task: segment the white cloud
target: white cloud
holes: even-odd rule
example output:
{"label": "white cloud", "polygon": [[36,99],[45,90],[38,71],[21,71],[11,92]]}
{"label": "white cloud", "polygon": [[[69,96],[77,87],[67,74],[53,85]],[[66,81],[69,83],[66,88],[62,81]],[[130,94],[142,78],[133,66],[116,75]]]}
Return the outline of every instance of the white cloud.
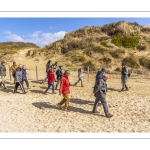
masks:
{"label": "white cloud", "polygon": [[21,41],[26,42],[30,42],[34,43],[39,46],[42,47],[58,40],[63,39],[65,35],[68,32],[63,31],[55,32],[57,33],[53,33],[45,32],[47,33],[42,33],[42,31],[36,31],[29,36],[29,38],[25,38],[25,37],[23,38],[20,36],[9,31],[6,31],[4,32],[6,36],[5,37],[11,41],[17,42]]}
{"label": "white cloud", "polygon": [[5,35],[6,33],[6,38],[10,40],[10,41],[19,42],[17,41],[22,41],[23,43],[24,39],[22,38],[20,38],[22,37],[18,35],[10,32],[11,31],[4,31]]}

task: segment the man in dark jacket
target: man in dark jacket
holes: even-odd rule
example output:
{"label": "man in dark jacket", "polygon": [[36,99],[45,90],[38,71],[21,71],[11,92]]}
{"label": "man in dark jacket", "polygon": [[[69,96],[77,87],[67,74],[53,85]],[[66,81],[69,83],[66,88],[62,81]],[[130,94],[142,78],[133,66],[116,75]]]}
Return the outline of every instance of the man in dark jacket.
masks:
{"label": "man in dark jacket", "polygon": [[46,77],[43,79],[42,83],[46,82],[47,77],[48,79],[47,73],[48,73],[50,68],[52,67],[51,64],[51,60],[49,60],[46,65]]}
{"label": "man in dark jacket", "polygon": [[106,80],[108,79],[108,75],[104,75],[101,77],[99,77],[96,83],[93,91],[94,95],[96,98],[93,109],[92,113],[99,113],[97,110],[97,108],[100,100],[101,102],[102,103],[105,114],[105,116],[109,118],[113,116],[114,115],[112,115],[109,113],[107,104],[106,99],[106,87],[107,89]]}
{"label": "man in dark jacket", "polygon": [[19,65],[15,72],[15,79],[16,85],[15,83],[14,93],[18,93],[17,92],[18,87],[19,85],[24,95],[26,93],[22,83],[22,65]]}
{"label": "man in dark jacket", "polygon": [[2,84],[5,90],[6,88],[5,83],[6,69],[5,62],[6,61],[2,60],[0,66],[0,74],[2,81],[0,83],[0,87]]}
{"label": "man in dark jacket", "polygon": [[122,87],[121,92],[125,90],[126,88],[127,92],[129,90],[127,84],[126,84],[128,77],[128,69],[125,64],[126,63],[122,63],[122,67],[121,76]]}
{"label": "man in dark jacket", "polygon": [[27,78],[27,74],[25,65],[23,65],[22,68],[22,80],[23,82],[22,83],[26,82],[26,85],[28,89],[29,87],[29,83]]}
{"label": "man in dark jacket", "polygon": [[60,83],[62,76],[63,72],[62,74],[62,66],[59,66],[58,71],[57,69],[56,74],[57,78],[56,76],[57,80],[56,86],[55,90],[57,90],[57,88]]}

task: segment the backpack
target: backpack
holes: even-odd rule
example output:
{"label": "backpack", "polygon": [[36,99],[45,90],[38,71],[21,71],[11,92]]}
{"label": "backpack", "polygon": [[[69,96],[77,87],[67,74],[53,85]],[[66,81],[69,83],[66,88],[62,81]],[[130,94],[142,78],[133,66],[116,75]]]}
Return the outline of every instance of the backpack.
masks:
{"label": "backpack", "polygon": [[96,75],[96,80],[97,82],[98,78],[103,76],[103,72],[102,71],[98,71]]}
{"label": "backpack", "polygon": [[129,69],[127,67],[126,70],[129,78],[131,75],[131,73]]}

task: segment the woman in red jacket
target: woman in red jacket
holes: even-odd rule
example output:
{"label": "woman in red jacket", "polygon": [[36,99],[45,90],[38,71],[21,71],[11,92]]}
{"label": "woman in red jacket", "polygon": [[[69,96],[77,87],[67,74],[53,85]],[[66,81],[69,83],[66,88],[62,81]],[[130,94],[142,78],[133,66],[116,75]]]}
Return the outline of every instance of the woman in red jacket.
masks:
{"label": "woman in red jacket", "polygon": [[60,85],[59,93],[60,95],[63,94],[64,99],[63,97],[62,101],[59,102],[56,106],[61,109],[62,109],[61,106],[62,105],[65,103],[65,107],[64,110],[66,111],[70,110],[68,109],[69,105],[69,100],[70,102],[68,94],[70,93],[70,84],[68,76],[70,75],[70,74],[69,70],[66,70],[64,74],[63,76],[62,74],[62,77]]}
{"label": "woman in red jacket", "polygon": [[47,72],[48,80],[48,86],[45,92],[44,91],[44,95],[50,88],[52,85],[52,93],[55,94],[56,94],[54,91],[54,83],[55,79],[54,74],[52,71],[52,68],[50,68],[48,74]]}

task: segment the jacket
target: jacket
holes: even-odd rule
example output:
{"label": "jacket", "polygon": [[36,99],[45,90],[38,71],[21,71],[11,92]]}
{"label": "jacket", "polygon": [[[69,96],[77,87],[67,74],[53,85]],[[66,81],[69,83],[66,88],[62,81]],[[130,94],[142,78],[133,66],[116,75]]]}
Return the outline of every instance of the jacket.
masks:
{"label": "jacket", "polygon": [[55,79],[54,74],[53,72],[49,72],[47,73],[48,77],[48,83],[53,83]]}
{"label": "jacket", "polygon": [[57,80],[61,80],[62,76],[63,73],[62,73],[61,69],[58,69],[57,72],[56,70]]}
{"label": "jacket", "polygon": [[22,80],[26,80],[27,78],[26,74],[27,75],[26,69],[22,69]]}
{"label": "jacket", "polygon": [[70,92],[70,83],[68,77],[64,75],[62,75],[62,77],[60,85],[59,93],[64,94],[69,94]]}
{"label": "jacket", "polygon": [[83,76],[83,72],[80,70],[78,70],[78,78],[82,78]]}
{"label": "jacket", "polygon": [[[125,68],[122,68],[121,75],[122,78],[128,78],[128,71],[127,67],[123,67]],[[126,75],[125,73],[126,71]]]}
{"label": "jacket", "polygon": [[17,65],[12,65],[10,68],[11,73],[12,72],[16,70],[17,69]]}
{"label": "jacket", "polygon": [[102,78],[104,77],[100,77],[97,81],[94,87],[94,88],[93,92],[95,97],[101,98],[105,98],[106,97],[107,87],[106,81]]}
{"label": "jacket", "polygon": [[6,76],[6,66],[2,64],[0,64],[0,76]]}
{"label": "jacket", "polygon": [[22,81],[22,69],[21,68],[17,68],[15,72],[15,80],[18,81]]}

